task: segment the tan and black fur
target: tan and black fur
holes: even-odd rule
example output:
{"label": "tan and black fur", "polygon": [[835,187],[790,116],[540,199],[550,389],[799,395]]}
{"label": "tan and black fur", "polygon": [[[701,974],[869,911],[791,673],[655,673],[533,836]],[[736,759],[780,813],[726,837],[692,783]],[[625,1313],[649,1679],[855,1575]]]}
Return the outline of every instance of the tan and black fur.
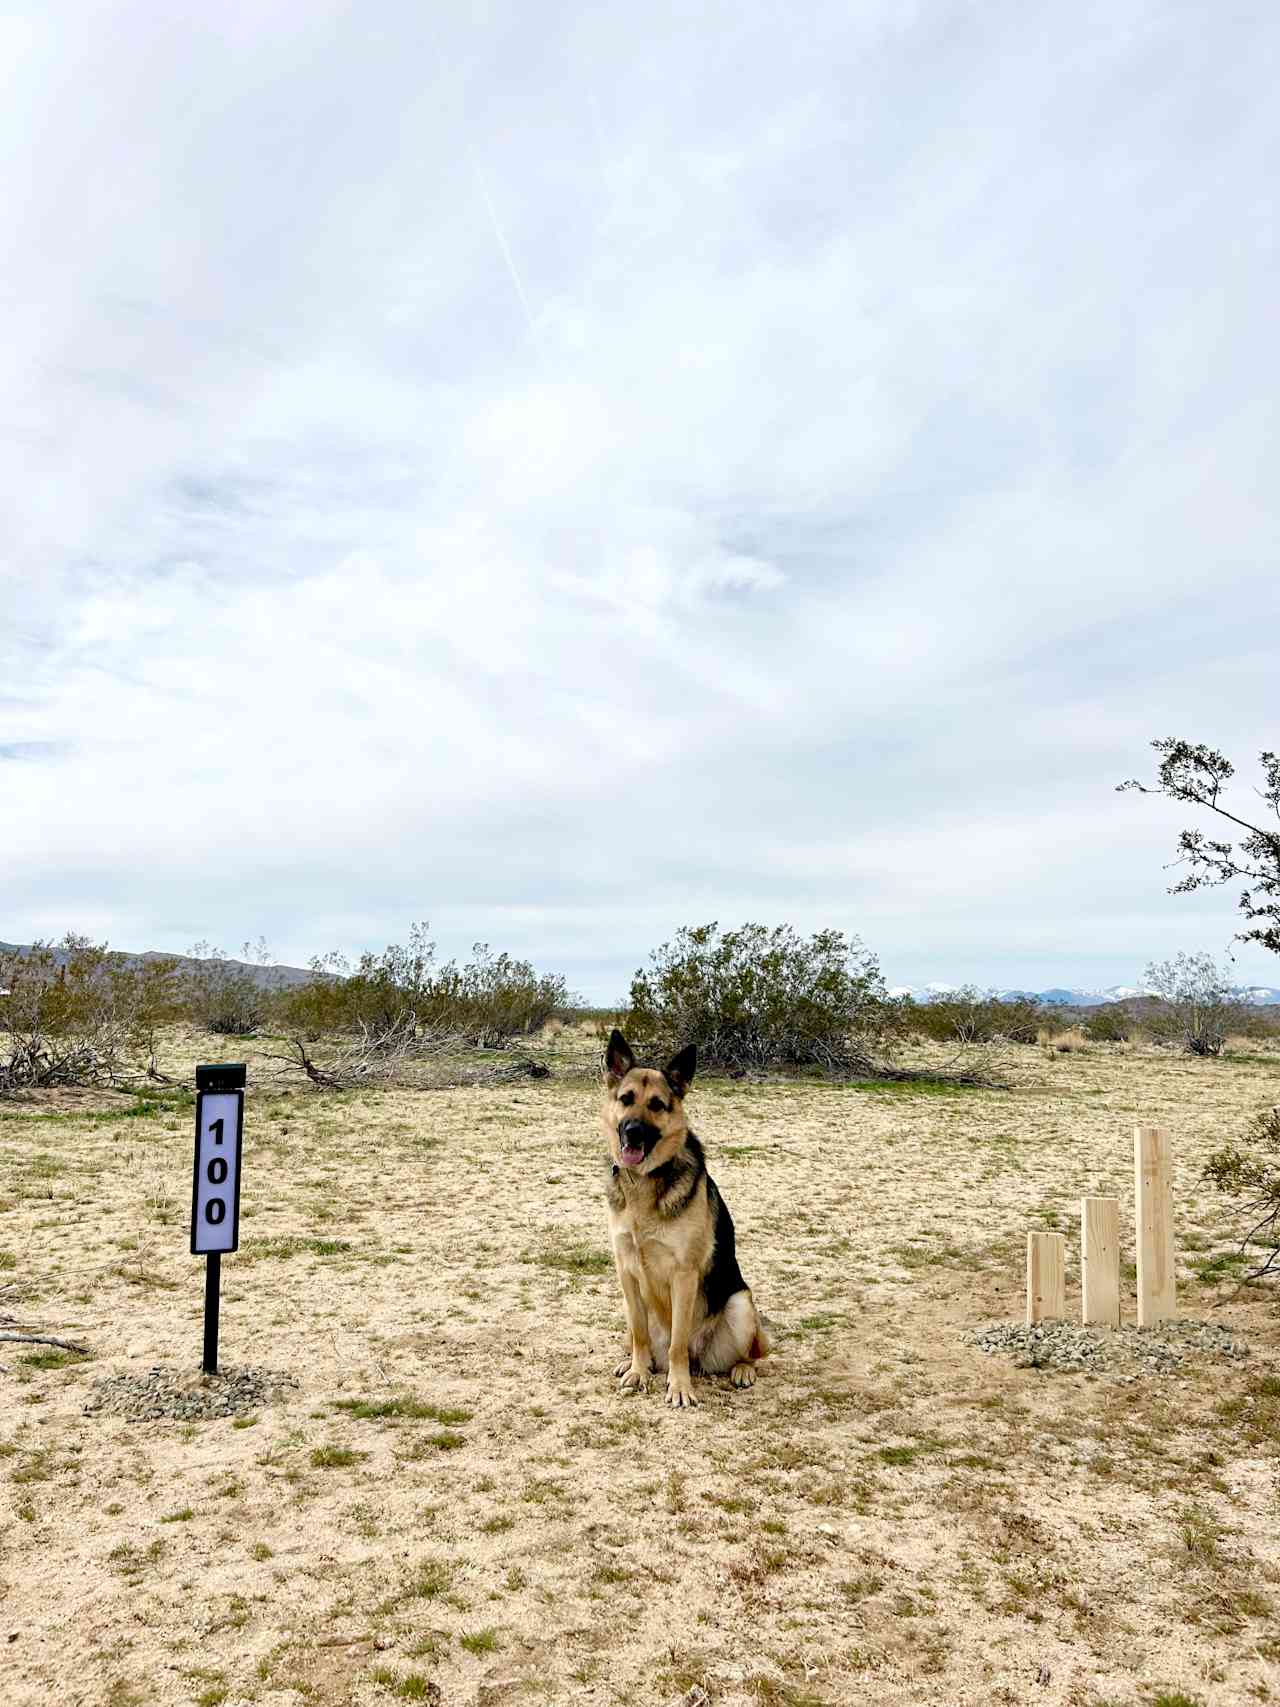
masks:
{"label": "tan and black fur", "polygon": [[737,1261],[733,1221],[707,1169],[702,1145],[686,1124],[683,1102],[696,1068],[696,1047],[685,1048],[663,1069],[638,1065],[620,1032],[613,1031],[606,1052],[604,1124],[611,1145],[607,1193],[612,1244],[627,1311],[630,1355],[615,1371],[623,1387],[643,1387],[652,1368],[667,1373],[667,1403],[679,1407],[695,1405],[691,1373],[729,1373],[735,1387],[754,1383],[756,1361],[769,1353],[769,1341]]}

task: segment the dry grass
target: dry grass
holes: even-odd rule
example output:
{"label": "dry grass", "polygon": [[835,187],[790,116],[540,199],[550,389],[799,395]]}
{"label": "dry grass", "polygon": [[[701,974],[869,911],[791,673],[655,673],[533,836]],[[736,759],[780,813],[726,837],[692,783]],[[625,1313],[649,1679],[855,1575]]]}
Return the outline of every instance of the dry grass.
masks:
{"label": "dry grass", "polygon": [[[622,1314],[607,1256],[589,1039],[571,1027],[546,1040],[557,1075],[527,1084],[332,1096],[250,1090],[246,1135],[242,1253],[224,1261],[224,1358],[293,1372],[301,1385],[287,1403],[240,1421],[135,1423],[81,1412],[95,1377],[198,1359],[202,1268],[185,1253],[191,1110],[184,1098],[61,1097],[0,1105],[0,1249],[23,1316],[94,1347],[94,1360],[0,1374],[0,1577],[6,1704],[93,1703],[679,1702],[696,1686],[718,1707],[771,1703],[1187,1703],[1219,1707],[1280,1696],[1280,1550],[1274,1509],[1280,1458],[1280,1341],[1271,1294],[1223,1285],[1231,1227],[1198,1173],[1202,1156],[1276,1095],[1280,1056],[1255,1047],[1249,1061],[1200,1061],[1142,1050],[1006,1051],[1007,1092],[793,1082],[700,1084],[691,1108],[739,1227],[742,1263],[776,1329],[778,1352],[750,1394],[703,1382],[701,1409],[683,1415],[614,1387]],[[1190,1312],[1230,1321],[1256,1348],[1243,1368],[1201,1365],[1132,1387],[989,1361],[959,1342],[964,1327],[1021,1310],[1020,1248],[1028,1226],[1071,1229],[1082,1192],[1132,1197],[1131,1125],[1163,1122],[1175,1136],[1183,1298]],[[187,1075],[207,1041],[186,1036],[172,1070]]]}
{"label": "dry grass", "polygon": [[1037,1043],[1042,1049],[1051,1054],[1069,1054],[1083,1052],[1089,1048],[1089,1043],[1081,1026],[1074,1025],[1057,1031],[1042,1027],[1037,1033]]}

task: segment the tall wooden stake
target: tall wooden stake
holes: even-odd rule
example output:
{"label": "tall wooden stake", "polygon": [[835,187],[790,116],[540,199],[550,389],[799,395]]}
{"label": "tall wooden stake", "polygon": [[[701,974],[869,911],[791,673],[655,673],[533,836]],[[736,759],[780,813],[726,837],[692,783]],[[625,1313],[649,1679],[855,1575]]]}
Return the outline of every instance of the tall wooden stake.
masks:
{"label": "tall wooden stake", "polygon": [[1115,1328],[1120,1325],[1120,1306],[1119,1199],[1107,1197],[1084,1197],[1081,1201],[1082,1320],[1084,1324],[1096,1324]]}
{"label": "tall wooden stake", "polygon": [[1065,1315],[1065,1237],[1055,1233],[1029,1232],[1027,1252],[1027,1324],[1046,1319],[1062,1319]]}
{"label": "tall wooden stake", "polygon": [[1172,1166],[1168,1135],[1162,1128],[1139,1126],[1134,1128],[1137,1249],[1138,1327],[1148,1327],[1177,1317],[1172,1212]]}

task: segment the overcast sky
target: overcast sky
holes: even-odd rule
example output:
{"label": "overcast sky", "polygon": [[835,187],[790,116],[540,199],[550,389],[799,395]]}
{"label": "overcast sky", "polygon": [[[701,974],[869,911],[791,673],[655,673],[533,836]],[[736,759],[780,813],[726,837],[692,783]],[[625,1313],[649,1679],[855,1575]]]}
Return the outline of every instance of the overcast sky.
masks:
{"label": "overcast sky", "polygon": [[[1223,951],[1237,925],[1233,892],[1168,897],[1165,865],[1187,813],[1113,788],[1152,767],[1147,742],[1170,733],[1223,746],[1252,784],[1257,750],[1280,746],[1276,279],[1280,13],[1268,5],[983,3],[470,4],[39,4],[2,11],[0,371],[0,940],[81,930],[136,950],[265,937],[279,960],[385,944],[425,917],[446,953],[483,939],[564,971],[584,996],[614,999],[649,949],[685,922],[785,921],[860,934],[894,983],[1112,984],[1180,948]],[[1280,986],[1280,961],[1243,951],[1240,977]]]}

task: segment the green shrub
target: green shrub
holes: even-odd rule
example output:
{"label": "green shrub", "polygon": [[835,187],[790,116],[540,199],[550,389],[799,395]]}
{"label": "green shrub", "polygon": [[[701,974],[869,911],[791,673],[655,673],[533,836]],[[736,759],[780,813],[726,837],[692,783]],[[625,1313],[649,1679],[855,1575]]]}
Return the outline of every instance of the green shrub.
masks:
{"label": "green shrub", "polygon": [[838,930],[820,931],[805,939],[793,927],[750,924],[724,933],[713,923],[683,929],[651,954],[649,969],[635,972],[623,1029],[637,1047],[658,1054],[695,1041],[703,1064],[735,1070],[812,1065],[835,1071],[866,1071],[871,1066],[870,1050],[901,1031],[901,1006],[889,1000],[875,956]]}
{"label": "green shrub", "polygon": [[1245,1149],[1229,1142],[1210,1155],[1205,1167],[1205,1177],[1240,1205],[1243,1216],[1249,1224],[1242,1238],[1241,1250],[1250,1244],[1267,1251],[1266,1259],[1254,1270],[1251,1278],[1257,1278],[1271,1270],[1280,1260],[1280,1105],[1259,1112],[1245,1131]]}
{"label": "green shrub", "polygon": [[563,976],[537,973],[531,964],[476,943],[470,963],[437,965],[426,922],[412,924],[407,945],[391,944],[380,953],[364,952],[354,968],[337,952],[312,960],[313,981],[281,996],[278,1009],[284,1029],[310,1039],[346,1032],[390,1048],[403,1048],[407,1039],[424,1043],[449,1038],[488,1048],[539,1030],[569,999]]}
{"label": "green shrub", "polygon": [[140,961],[70,933],[58,943],[38,941],[25,951],[0,956],[0,1088],[124,1083],[144,1076],[159,1077],[155,1062],[157,1033],[180,1011],[175,961],[160,957]]}
{"label": "green shrub", "polygon": [[1005,1001],[970,984],[926,1003],[910,1004],[905,1021],[910,1030],[935,1040],[962,1045],[987,1045],[1001,1041],[1023,1044],[1034,1044],[1041,1029],[1058,1021],[1062,1017],[1032,999],[1019,996]]}
{"label": "green shrub", "polygon": [[537,1032],[570,1000],[563,976],[537,973],[531,964],[502,953],[495,954],[486,943],[473,945],[473,960],[460,968],[451,963],[441,969],[428,987],[422,1013],[423,1024],[434,1029],[455,1031],[476,1047],[497,1047],[513,1038]]}
{"label": "green shrub", "polygon": [[1136,1028],[1133,1016],[1130,1011],[1122,1007],[1107,1005],[1093,1011],[1083,1025],[1085,1036],[1092,1042],[1119,1043],[1129,1042]]}
{"label": "green shrub", "polygon": [[256,945],[245,941],[238,962],[207,942],[199,942],[191,949],[191,962],[183,969],[183,1001],[191,1021],[218,1035],[254,1035],[268,1022],[276,987],[274,979],[266,970],[271,964],[265,942],[261,937]]}

